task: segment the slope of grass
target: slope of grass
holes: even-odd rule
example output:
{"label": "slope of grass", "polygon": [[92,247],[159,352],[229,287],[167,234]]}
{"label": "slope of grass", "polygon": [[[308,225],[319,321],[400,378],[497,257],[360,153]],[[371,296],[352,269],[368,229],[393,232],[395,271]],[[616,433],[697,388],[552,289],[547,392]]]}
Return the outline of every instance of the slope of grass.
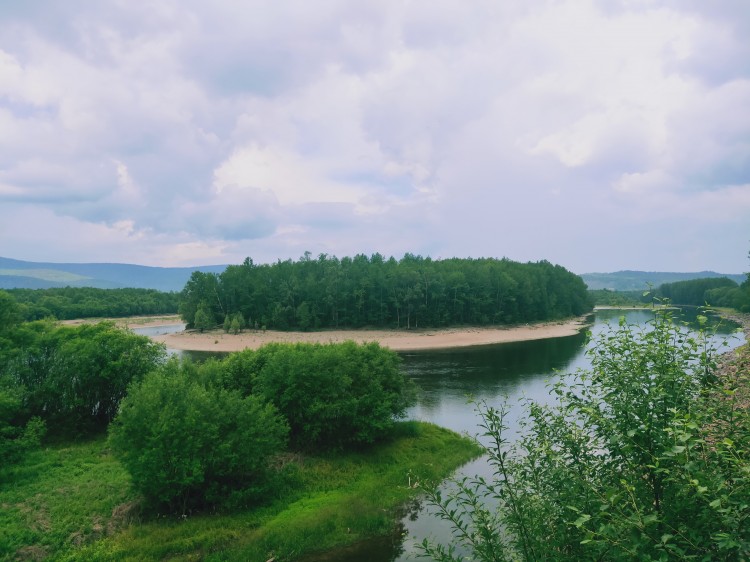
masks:
{"label": "slope of grass", "polygon": [[114,531],[121,516],[136,497],[130,490],[129,476],[121,465],[108,452],[104,438],[87,443],[55,446],[32,452],[20,465],[0,471],[0,559],[35,560],[90,541]]}
{"label": "slope of grass", "polygon": [[72,283],[84,281],[90,278],[61,270],[47,269],[0,269],[0,275],[5,275],[27,277],[48,281],[60,283]]}
{"label": "slope of grass", "polygon": [[107,450],[105,440],[38,451],[11,472],[6,473],[0,486],[0,558],[38,559],[41,555],[66,560],[141,560],[164,559],[217,560],[292,560],[306,553],[331,548],[392,531],[396,508],[419,491],[408,486],[416,478],[440,479],[480,453],[474,442],[437,426],[416,422],[400,423],[393,439],[364,452],[333,453],[291,459],[285,467],[287,485],[263,506],[227,514],[203,514],[184,518],[151,516],[135,519],[137,499],[130,490],[128,475]]}

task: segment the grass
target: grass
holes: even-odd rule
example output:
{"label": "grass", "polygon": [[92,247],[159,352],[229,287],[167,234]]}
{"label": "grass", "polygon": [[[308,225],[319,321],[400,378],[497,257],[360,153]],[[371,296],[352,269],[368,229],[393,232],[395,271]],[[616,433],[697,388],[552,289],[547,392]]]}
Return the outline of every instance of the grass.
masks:
{"label": "grass", "polygon": [[124,511],[136,499],[130,490],[129,476],[121,465],[110,455],[103,438],[89,443],[61,445],[34,451],[20,464],[0,472],[0,559],[38,559],[87,542],[114,531]]}
{"label": "grass", "polygon": [[131,491],[127,473],[109,453],[104,440],[37,451],[0,481],[0,557],[33,560],[45,556],[65,560],[142,560],[165,559],[210,560],[292,560],[309,553],[345,545],[393,531],[396,509],[419,491],[408,484],[418,478],[435,480],[444,478],[456,468],[481,453],[479,447],[470,440],[445,429],[421,422],[402,422],[391,440],[362,452],[333,453],[291,458],[283,470],[288,485],[262,506],[223,514],[205,514],[184,518],[152,516],[138,520],[133,518],[137,499]]}
{"label": "grass", "polygon": [[91,278],[79,275],[59,270],[47,269],[0,269],[0,276],[18,276],[34,278],[47,281],[65,283],[71,283],[90,279]]}

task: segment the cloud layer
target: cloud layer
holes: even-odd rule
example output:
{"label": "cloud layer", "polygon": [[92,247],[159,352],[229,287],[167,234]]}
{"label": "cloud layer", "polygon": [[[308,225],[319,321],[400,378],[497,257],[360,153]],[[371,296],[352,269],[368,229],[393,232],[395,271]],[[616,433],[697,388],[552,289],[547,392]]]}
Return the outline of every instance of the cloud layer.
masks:
{"label": "cloud layer", "polygon": [[746,271],[750,234],[750,31],[744,2],[651,2],[646,0],[497,2],[456,0],[275,2],[165,1],[153,6],[110,0],[99,2],[6,3],[0,7],[0,256],[49,261],[124,261],[162,266],[239,262],[247,255],[260,262],[312,254],[419,253],[435,257],[504,256],[523,261],[547,259],[579,272],[627,269]]}

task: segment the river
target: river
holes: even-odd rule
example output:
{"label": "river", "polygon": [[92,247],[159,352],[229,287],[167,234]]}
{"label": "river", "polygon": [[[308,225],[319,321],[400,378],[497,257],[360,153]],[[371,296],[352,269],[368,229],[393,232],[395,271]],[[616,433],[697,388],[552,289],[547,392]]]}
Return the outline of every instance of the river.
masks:
{"label": "river", "polygon": [[[524,411],[521,402],[525,397],[540,402],[549,402],[547,382],[589,366],[586,335],[583,331],[574,336],[460,349],[402,353],[403,368],[421,389],[417,404],[408,411],[409,418],[427,421],[474,436],[478,431],[478,417],[468,399],[479,400],[495,406],[507,399],[511,406],[508,421],[511,431]],[[405,507],[392,535],[371,540],[337,551],[306,558],[304,562],[399,562],[415,559],[416,545],[425,537],[445,538],[451,531],[418,500]],[[591,316],[590,330],[594,339],[622,316],[631,324],[644,325],[654,316],[650,310],[600,310]],[[733,333],[733,325],[722,323],[712,339],[717,347],[727,341],[728,349],[744,344],[744,338]],[[480,458],[459,469],[459,475],[488,475],[489,468],[484,458]],[[192,352],[175,352],[199,360],[212,354]],[[695,319],[695,310],[684,309],[684,318],[689,323]]]}

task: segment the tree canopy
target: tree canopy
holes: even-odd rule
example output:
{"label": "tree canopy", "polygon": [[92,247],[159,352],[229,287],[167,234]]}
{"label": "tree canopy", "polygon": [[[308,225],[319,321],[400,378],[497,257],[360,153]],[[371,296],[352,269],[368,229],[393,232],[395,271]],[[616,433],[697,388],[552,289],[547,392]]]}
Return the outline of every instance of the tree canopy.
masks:
{"label": "tree canopy", "polygon": [[86,287],[67,287],[63,288],[39,289],[11,289],[6,292],[19,305],[17,313],[26,321],[38,320],[51,317],[61,320],[84,318],[121,317],[152,314],[172,314],[178,311],[178,294],[162,292],[156,290],[128,288],[122,289],[102,289]]}
{"label": "tree canopy", "polygon": [[498,325],[540,321],[579,315],[591,310],[592,305],[582,279],[562,267],[545,261],[524,264],[505,259],[456,259],[436,260],[408,254],[398,261],[378,254],[339,258],[322,254],[315,260],[307,253],[299,261],[279,261],[273,264],[257,265],[249,258],[240,265],[231,265],[221,274],[194,272],[181,294],[180,313],[189,327],[195,326],[197,312],[203,307],[209,308],[214,326],[222,324],[227,315],[240,313],[248,326],[290,330],[362,327],[422,328],[455,325]]}

